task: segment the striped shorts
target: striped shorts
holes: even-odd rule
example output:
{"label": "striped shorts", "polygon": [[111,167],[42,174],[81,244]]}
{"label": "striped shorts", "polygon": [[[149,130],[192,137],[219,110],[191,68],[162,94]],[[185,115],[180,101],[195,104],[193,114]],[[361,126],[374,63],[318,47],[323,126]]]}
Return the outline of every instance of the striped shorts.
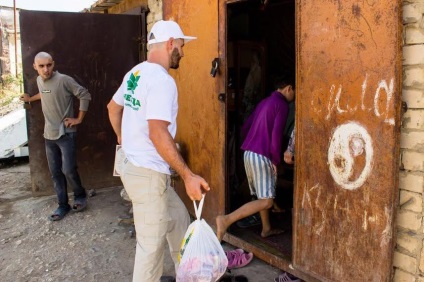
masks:
{"label": "striped shorts", "polygon": [[262,199],[275,198],[276,174],[273,167],[271,160],[266,157],[256,153],[249,151],[245,151],[244,156],[244,164],[250,190],[252,195],[256,195],[258,199]]}

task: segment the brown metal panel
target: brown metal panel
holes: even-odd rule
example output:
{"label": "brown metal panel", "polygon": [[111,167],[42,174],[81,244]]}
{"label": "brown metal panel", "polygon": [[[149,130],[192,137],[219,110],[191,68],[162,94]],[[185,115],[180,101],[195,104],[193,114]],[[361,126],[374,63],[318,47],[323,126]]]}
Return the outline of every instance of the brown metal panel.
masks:
{"label": "brown metal panel", "polygon": [[297,4],[297,61],[296,174],[294,252],[293,261],[295,267],[324,281],[387,281],[391,280],[394,217],[397,206],[399,159],[401,78],[401,32],[400,1],[393,0],[365,1],[348,0],[342,1],[319,1],[299,0]]}
{"label": "brown metal panel", "polygon": [[[214,224],[213,218],[219,213],[224,213],[225,193],[225,163],[224,159],[225,153],[225,104],[218,100],[218,95],[224,88],[224,74],[219,72],[215,78],[210,75],[212,59],[222,57],[218,52],[218,0],[202,1],[180,0],[181,1],[163,0],[164,20],[173,19],[179,23],[185,34],[197,36],[198,39],[188,43],[184,48],[185,55],[180,64],[180,68],[170,73],[176,80],[179,91],[179,107],[177,136],[176,141],[180,143],[189,166],[194,172],[202,176],[210,183],[211,191],[207,194],[203,215],[210,224]],[[183,184],[179,181],[177,188],[188,208],[193,212],[193,205],[186,196]],[[224,69],[221,65],[220,70]]]}
{"label": "brown metal panel", "polygon": [[[140,20],[139,16],[121,15],[103,15],[99,14],[42,12],[21,10],[20,17],[24,82],[25,92],[32,95],[38,93],[36,82],[37,73],[32,66],[35,55],[41,51],[45,51],[53,55],[57,71],[72,76],[79,83],[87,88],[93,97],[87,114],[82,125],[78,129],[78,150],[77,154],[79,170],[84,186],[89,189],[122,185],[119,178],[112,176],[116,138],[110,125],[106,107],[113,94],[119,86],[125,73],[133,66],[138,63],[139,57]],[[52,183],[46,160],[43,133],[44,120],[39,102],[34,102],[31,109],[27,111],[31,177],[34,194],[49,194],[53,192]],[[77,112],[79,103],[77,100],[74,106]]]}

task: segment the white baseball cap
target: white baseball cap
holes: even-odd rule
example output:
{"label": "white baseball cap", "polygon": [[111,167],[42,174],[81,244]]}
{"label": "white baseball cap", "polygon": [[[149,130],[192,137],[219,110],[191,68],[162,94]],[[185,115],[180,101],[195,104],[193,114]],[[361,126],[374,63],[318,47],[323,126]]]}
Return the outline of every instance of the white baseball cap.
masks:
{"label": "white baseball cap", "polygon": [[182,31],[180,27],[176,22],[172,21],[168,21],[160,20],[154,24],[148,36],[148,45],[156,43],[164,42],[168,41],[171,37],[175,39],[184,39],[184,44],[192,40],[197,39],[197,37],[189,36],[185,36]]}

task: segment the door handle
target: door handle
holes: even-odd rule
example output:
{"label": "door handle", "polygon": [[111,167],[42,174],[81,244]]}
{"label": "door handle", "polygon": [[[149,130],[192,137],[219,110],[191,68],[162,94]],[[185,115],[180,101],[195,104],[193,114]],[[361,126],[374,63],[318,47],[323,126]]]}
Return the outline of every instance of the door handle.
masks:
{"label": "door handle", "polygon": [[214,77],[215,77],[218,71],[219,65],[219,58],[215,58],[212,62],[212,67],[210,73],[211,76]]}

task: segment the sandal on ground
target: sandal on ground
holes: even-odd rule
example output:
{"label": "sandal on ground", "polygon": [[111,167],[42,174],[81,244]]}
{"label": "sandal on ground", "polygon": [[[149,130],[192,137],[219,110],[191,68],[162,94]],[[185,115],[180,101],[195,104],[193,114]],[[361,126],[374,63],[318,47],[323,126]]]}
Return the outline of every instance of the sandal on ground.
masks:
{"label": "sandal on ground", "polygon": [[243,267],[250,263],[253,258],[253,253],[247,253],[243,251],[245,250],[240,249],[236,249],[234,250],[225,252],[226,255],[228,260],[228,269],[232,269],[239,268]]}
{"label": "sandal on ground", "polygon": [[83,198],[79,199],[75,199],[74,203],[72,207],[72,211],[76,212],[80,212],[84,210],[86,208],[87,204],[87,200],[86,198]]}
{"label": "sandal on ground", "polygon": [[54,213],[49,216],[48,219],[51,221],[58,221],[64,218],[65,216],[70,210],[69,208],[59,207],[54,211]]}
{"label": "sandal on ground", "polygon": [[292,275],[287,273],[288,272],[284,272],[274,279],[274,282],[300,282],[302,281],[298,278]]}

